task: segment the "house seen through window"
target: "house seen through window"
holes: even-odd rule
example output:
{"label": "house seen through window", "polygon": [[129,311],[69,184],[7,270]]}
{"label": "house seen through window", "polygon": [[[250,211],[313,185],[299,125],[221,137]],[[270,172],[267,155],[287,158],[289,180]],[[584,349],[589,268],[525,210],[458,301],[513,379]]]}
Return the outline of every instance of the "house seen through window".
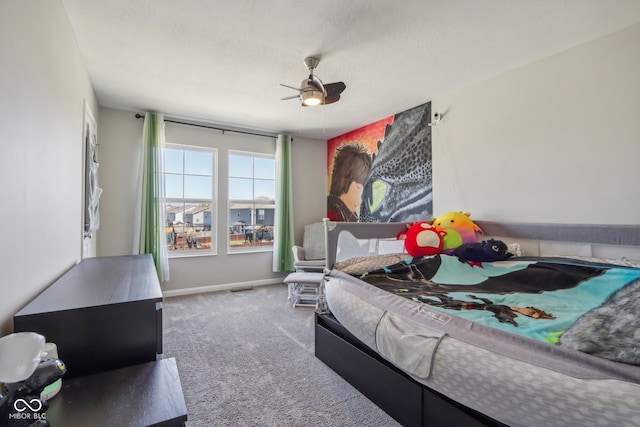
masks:
{"label": "house seen through window", "polygon": [[196,253],[207,253],[214,254],[216,250],[215,238],[216,234],[215,223],[216,202],[215,197],[216,161],[217,151],[214,149],[171,144],[167,144],[164,153],[164,168],[163,179],[166,201],[164,207],[166,222],[166,228],[167,244],[170,256],[188,255]]}
{"label": "house seen through window", "polygon": [[229,252],[235,252],[263,250],[272,250],[274,236],[275,196],[275,157],[271,155],[234,151],[230,151],[229,156],[228,197],[228,208]]}

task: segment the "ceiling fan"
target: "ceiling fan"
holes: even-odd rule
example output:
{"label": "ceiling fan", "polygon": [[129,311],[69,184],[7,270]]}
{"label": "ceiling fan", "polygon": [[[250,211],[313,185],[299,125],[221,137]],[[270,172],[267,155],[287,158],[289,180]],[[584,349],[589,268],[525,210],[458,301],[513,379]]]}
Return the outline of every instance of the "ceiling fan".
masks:
{"label": "ceiling fan", "polygon": [[304,61],[305,66],[310,71],[309,77],[303,80],[299,88],[283,84],[280,85],[300,92],[296,95],[282,98],[284,100],[297,98],[301,100],[302,106],[310,106],[330,104],[336,102],[340,99],[340,94],[345,90],[346,86],[343,82],[338,82],[325,84],[314,74],[314,70],[318,65],[320,60],[315,57],[307,57]]}

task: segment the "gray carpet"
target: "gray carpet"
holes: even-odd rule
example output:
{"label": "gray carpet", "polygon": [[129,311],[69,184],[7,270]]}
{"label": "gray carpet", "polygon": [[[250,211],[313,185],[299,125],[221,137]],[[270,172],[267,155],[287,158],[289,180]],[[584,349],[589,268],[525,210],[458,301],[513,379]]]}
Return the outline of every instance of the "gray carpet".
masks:
{"label": "gray carpet", "polygon": [[236,426],[399,426],[396,422],[314,356],[314,309],[306,307],[292,308],[287,300],[287,289],[285,285],[272,285],[239,292],[226,291],[165,298],[163,315],[164,345],[164,357],[176,357],[188,412],[187,427]]}

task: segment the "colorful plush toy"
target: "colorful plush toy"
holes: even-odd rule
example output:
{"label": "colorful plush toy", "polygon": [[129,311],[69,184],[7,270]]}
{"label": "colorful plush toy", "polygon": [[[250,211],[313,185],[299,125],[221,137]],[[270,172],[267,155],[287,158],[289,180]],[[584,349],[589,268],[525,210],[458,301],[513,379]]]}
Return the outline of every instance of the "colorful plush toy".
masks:
{"label": "colorful plush toy", "polygon": [[419,221],[408,227],[407,231],[399,233],[397,239],[404,239],[405,248],[408,254],[415,257],[420,256],[430,256],[440,253],[443,245],[443,237],[445,233],[442,231],[437,231],[430,222],[424,221]]}
{"label": "colorful plush toy", "polygon": [[466,262],[473,265],[482,262],[500,261],[505,260],[513,256],[508,250],[507,246],[503,241],[491,239],[487,241],[465,243],[453,250],[453,255],[457,256],[462,263]]}
{"label": "colorful plush toy", "polygon": [[437,232],[444,231],[443,244],[442,253],[451,254],[453,250],[463,244],[477,241],[477,233],[483,233],[481,229],[470,218],[470,213],[456,212],[448,212],[434,219],[433,224]]}

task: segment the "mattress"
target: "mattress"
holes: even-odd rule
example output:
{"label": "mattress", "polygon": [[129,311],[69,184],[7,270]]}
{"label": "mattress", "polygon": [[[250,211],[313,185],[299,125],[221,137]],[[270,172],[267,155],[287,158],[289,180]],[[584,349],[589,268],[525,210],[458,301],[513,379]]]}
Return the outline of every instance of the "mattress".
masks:
{"label": "mattress", "polygon": [[325,288],[327,302],[330,310],[343,326],[366,345],[418,381],[458,402],[511,426],[529,426],[533,425],[556,426],[578,425],[587,426],[640,426],[640,367],[612,361],[496,330],[393,294],[334,269],[328,276]]}

